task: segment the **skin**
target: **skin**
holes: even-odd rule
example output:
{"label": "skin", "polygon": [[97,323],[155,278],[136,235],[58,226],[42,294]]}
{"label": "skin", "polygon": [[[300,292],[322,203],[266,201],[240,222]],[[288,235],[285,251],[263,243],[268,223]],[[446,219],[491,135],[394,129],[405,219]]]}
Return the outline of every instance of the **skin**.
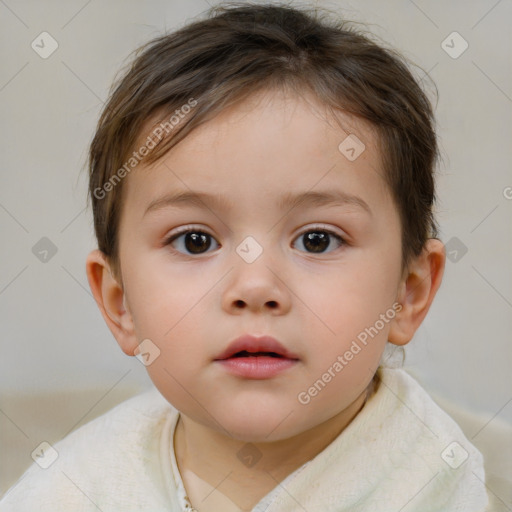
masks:
{"label": "skin", "polygon": [[[382,175],[379,144],[371,125],[338,112],[344,130],[313,97],[272,92],[254,95],[197,128],[155,164],[135,169],[125,180],[125,196],[119,233],[122,282],[114,280],[108,258],[96,249],[89,254],[86,265],[89,284],[104,318],[123,351],[133,357],[141,340],[150,339],[162,352],[146,370],[163,396],[181,413],[174,440],[178,464],[192,504],[199,511],[214,510],[213,498],[204,499],[198,487],[199,477],[246,511],[294,470],[321,451],[344,430],[361,409],[387,341],[400,346],[409,342],[425,317],[441,282],[446,257],[442,242],[430,238],[422,254],[401,271],[401,228],[398,213]],[[296,366],[266,381],[233,376],[212,360],[236,338],[245,333],[273,336],[300,358]],[[297,400],[298,393],[307,391],[350,346],[353,340],[397,302],[403,308],[306,406]],[[282,194],[335,189],[365,200],[372,213],[354,204],[279,209],[278,201]],[[231,204],[222,208],[179,205],[143,213],[153,200],[178,189],[223,194]],[[168,246],[164,242],[181,227],[209,233],[203,254],[190,254],[183,235]],[[314,253],[302,235],[323,227],[346,239],[342,246],[332,235],[323,253]],[[350,162],[337,148],[350,131],[367,146],[357,160]],[[264,251],[253,263],[246,263],[235,250],[248,235],[253,237]],[[262,454],[256,466],[246,468],[236,453],[249,442]]]}

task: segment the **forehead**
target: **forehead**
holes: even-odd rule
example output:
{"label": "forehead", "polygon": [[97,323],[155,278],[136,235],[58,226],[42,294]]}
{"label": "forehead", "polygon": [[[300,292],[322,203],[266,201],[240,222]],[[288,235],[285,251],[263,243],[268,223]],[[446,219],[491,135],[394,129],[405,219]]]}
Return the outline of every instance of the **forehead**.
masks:
{"label": "forehead", "polygon": [[139,217],[144,214],[148,206],[167,191],[207,191],[213,195],[226,197],[233,206],[242,202],[247,205],[265,198],[277,205],[284,192],[288,195],[306,190],[328,189],[337,186],[348,193],[364,195],[370,204],[390,198],[383,177],[379,139],[374,128],[367,122],[340,112],[332,112],[311,95],[290,95],[283,92],[266,91],[254,95],[222,112],[214,118],[196,128],[158,161],[148,166],[140,164],[130,173],[125,184],[124,203],[130,203],[129,212],[137,212]]}

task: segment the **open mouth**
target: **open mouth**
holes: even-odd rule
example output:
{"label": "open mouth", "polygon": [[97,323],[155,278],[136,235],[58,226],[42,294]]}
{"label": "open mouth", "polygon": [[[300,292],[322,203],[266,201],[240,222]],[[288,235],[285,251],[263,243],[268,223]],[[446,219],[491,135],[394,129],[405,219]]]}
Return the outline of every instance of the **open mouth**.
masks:
{"label": "open mouth", "polygon": [[213,361],[218,366],[228,373],[239,378],[259,380],[273,378],[285,372],[290,371],[299,364],[299,357],[276,339],[270,336],[263,336],[257,337],[247,334],[241,336],[230,343]]}
{"label": "open mouth", "polygon": [[291,369],[297,365],[299,359],[292,359],[276,352],[263,351],[253,352],[242,350],[235,353],[223,359],[218,359],[215,361],[231,374],[243,379],[269,379],[275,377],[281,373]]}
{"label": "open mouth", "polygon": [[231,356],[231,358],[252,357],[265,356],[270,357],[281,358],[285,358],[282,355],[274,352],[257,352],[239,351]]}

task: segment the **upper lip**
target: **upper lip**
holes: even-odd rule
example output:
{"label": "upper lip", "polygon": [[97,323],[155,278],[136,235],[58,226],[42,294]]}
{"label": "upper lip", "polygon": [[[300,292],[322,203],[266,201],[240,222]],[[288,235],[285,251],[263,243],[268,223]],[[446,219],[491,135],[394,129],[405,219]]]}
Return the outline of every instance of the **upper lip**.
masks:
{"label": "upper lip", "polygon": [[230,343],[225,350],[218,355],[214,360],[221,360],[229,358],[238,352],[245,351],[253,353],[260,352],[271,352],[277,354],[282,357],[292,359],[298,359],[298,356],[288,350],[278,341],[274,338],[266,335],[258,337],[247,334],[241,336]]}

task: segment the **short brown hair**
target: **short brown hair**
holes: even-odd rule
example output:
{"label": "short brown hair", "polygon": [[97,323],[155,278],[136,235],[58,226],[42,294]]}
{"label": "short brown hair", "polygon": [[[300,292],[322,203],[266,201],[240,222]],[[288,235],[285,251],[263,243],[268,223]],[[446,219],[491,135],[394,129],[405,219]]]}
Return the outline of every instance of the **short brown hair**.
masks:
{"label": "short brown hair", "polygon": [[311,91],[325,105],[365,119],[374,126],[379,137],[384,176],[398,210],[402,229],[402,268],[406,268],[412,257],[420,254],[428,238],[437,236],[437,228],[433,214],[435,195],[434,173],[438,152],[431,104],[401,56],[377,43],[347,22],[326,16],[328,11],[299,9],[277,4],[264,5],[245,3],[212,7],[206,18],[189,24],[172,33],[156,38],[137,50],[135,58],[122,78],[115,83],[99,121],[89,152],[89,196],[92,202],[95,231],[99,248],[109,259],[116,277],[121,277],[118,232],[122,202],[123,183],[118,173],[118,184],[112,181],[125,162],[139,137],[142,125],[155,115],[169,116],[192,98],[198,103],[177,126],[172,137],[162,137],[145,159],[146,164],[156,161],[193,129],[235,103],[260,90],[290,86],[296,92]]}

